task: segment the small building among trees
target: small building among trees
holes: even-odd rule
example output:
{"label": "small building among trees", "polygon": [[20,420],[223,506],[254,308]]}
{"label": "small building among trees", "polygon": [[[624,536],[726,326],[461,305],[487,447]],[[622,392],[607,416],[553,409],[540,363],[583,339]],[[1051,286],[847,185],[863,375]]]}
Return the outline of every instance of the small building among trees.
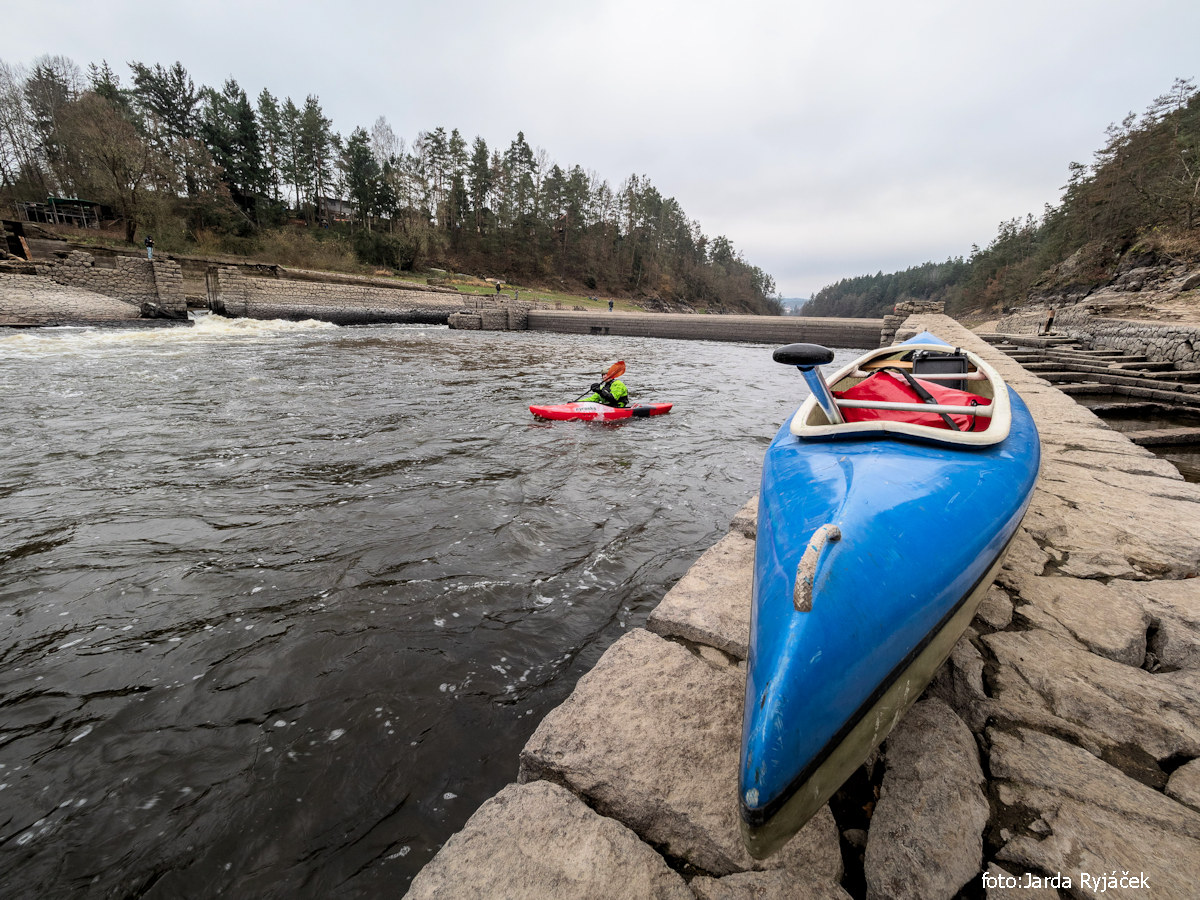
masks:
{"label": "small building among trees", "polygon": [[48,197],[45,203],[18,201],[15,205],[20,221],[59,225],[71,225],[82,228],[98,228],[105,211],[101,203],[77,198]]}

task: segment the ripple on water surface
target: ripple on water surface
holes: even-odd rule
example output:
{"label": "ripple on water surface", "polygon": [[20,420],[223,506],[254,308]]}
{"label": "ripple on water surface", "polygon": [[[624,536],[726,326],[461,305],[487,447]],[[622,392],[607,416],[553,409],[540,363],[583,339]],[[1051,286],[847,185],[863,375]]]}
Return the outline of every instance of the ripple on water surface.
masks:
{"label": "ripple on water surface", "polygon": [[[763,449],[804,391],[795,371],[773,364],[766,346],[524,333],[498,335],[398,326],[358,328],[206,317],[193,328],[129,330],[50,329],[0,336],[0,376],[6,386],[0,441],[8,461],[0,475],[0,660],[0,792],[6,821],[0,829],[0,893],[5,896],[96,895],[374,896],[401,889],[479,804],[515,777],[518,751],[541,718],[620,634],[643,623],[650,610],[756,489]],[[538,422],[527,413],[528,403],[570,400],[619,357],[634,397],[675,402],[669,416],[612,425]]]}

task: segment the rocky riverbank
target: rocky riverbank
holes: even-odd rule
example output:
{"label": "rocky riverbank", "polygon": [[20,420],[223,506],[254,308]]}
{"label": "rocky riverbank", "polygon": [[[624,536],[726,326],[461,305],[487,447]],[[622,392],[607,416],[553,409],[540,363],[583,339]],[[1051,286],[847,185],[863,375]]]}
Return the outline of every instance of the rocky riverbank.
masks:
{"label": "rocky riverbank", "polygon": [[1185,483],[1175,469],[1108,428],[1095,416],[946,317],[920,314],[907,320],[899,335],[926,328],[993,361],[1030,405],[1041,432],[1045,460],[1038,488],[1020,533],[974,622],[930,687],[868,767],[776,857],[756,862],[741,847],[737,824],[736,777],[754,528],[753,503],[736,516],[730,534],[707,552],[665,597],[646,623],[614,644],[563,705],[546,716],[521,755],[516,781],[479,810],[413,881],[409,897],[888,897],[1021,896],[1192,897],[1200,880],[1200,579],[1200,486]]}

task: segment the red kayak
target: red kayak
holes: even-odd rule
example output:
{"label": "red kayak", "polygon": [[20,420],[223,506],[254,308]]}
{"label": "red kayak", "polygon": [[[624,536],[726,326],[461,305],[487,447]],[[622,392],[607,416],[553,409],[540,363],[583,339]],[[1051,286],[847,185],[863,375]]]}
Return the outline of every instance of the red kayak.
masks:
{"label": "red kayak", "polygon": [[612,421],[631,418],[641,418],[665,414],[671,409],[673,404],[667,403],[636,404],[625,408],[613,407],[597,402],[572,402],[564,404],[547,406],[529,406],[530,412],[537,418],[555,420]]}

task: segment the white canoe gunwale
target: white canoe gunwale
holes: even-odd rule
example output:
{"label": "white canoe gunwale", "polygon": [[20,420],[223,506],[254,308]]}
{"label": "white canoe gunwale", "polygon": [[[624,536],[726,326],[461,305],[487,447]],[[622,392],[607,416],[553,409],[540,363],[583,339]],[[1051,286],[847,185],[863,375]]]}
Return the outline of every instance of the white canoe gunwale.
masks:
{"label": "white canoe gunwale", "polygon": [[[955,432],[949,429],[883,419],[868,421],[831,424],[814,396],[807,397],[791,420],[790,433],[801,439],[821,439],[888,436],[913,438],[966,447],[982,447],[999,443],[1007,437],[1011,426],[1011,406],[1007,386],[1002,377],[991,365],[972,351],[960,349],[974,370],[967,375],[972,391],[991,401],[988,414],[965,407],[909,404],[869,404],[877,408],[911,408],[933,413],[977,414],[991,419],[984,430]],[[863,381],[866,376],[865,367],[882,362],[896,361],[915,350],[926,350],[944,353],[954,348],[944,343],[903,343],[873,350],[834,373],[827,380],[831,391],[843,391]],[[854,401],[837,401],[848,408],[864,405]]]}

